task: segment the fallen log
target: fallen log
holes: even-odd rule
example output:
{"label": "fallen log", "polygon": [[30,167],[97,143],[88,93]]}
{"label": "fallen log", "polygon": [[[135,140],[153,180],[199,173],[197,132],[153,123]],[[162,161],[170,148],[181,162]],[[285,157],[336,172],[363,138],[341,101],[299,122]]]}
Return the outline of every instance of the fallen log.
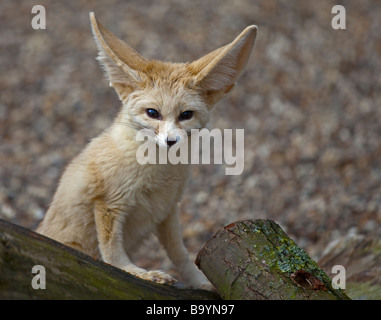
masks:
{"label": "fallen log", "polygon": [[[32,231],[0,219],[0,299],[127,299],[131,300],[142,299],[172,299],[180,300],[219,299],[218,295],[208,291],[187,289],[163,285],[140,279],[119,269],[92,258],[82,253]],[[42,270],[39,266],[43,266],[45,279],[42,278]],[[31,270],[36,266],[34,273]]]}
{"label": "fallen log", "polygon": [[[108,264],[103,263],[69,247],[24,228],[0,219],[0,299],[165,299],[190,299],[194,300],[205,299],[220,299],[219,295],[203,290],[187,289],[163,285],[140,279]],[[224,299],[349,299],[343,291],[333,289],[330,278],[320,269],[314,261],[287,236],[277,224],[270,220],[257,220],[236,222],[222,229],[206,244],[197,257],[197,263]],[[46,279],[44,286],[38,287],[39,275],[33,267],[44,267]]]}
{"label": "fallen log", "polygon": [[262,300],[273,299],[349,299],[341,289],[334,289],[330,279],[308,255],[305,251],[298,247],[284,232],[276,223],[270,220],[250,220],[233,223],[219,230],[214,237],[207,242],[203,249],[199,252],[196,263],[216,288],[223,299],[258,299]]}

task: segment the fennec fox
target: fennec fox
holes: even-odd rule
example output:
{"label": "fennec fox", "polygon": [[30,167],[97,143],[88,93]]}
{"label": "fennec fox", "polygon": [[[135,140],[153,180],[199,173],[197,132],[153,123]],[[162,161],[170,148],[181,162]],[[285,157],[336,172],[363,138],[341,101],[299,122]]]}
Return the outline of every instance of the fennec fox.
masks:
{"label": "fennec fox", "polygon": [[189,259],[187,250],[183,244],[177,209],[188,176],[189,166],[185,164],[138,164],[136,154],[140,143],[136,138],[137,132],[143,128],[153,130],[158,147],[169,149],[176,141],[168,137],[169,131],[178,128],[188,132],[192,129],[204,127],[208,120],[208,114],[214,104],[232,89],[250,56],[256,36],[256,26],[249,26],[231,43],[220,48],[191,63],[172,63],[147,60],[100,24],[90,12],[91,27],[99,52],[98,59],[104,68],[110,84],[116,91],[122,103],[122,108],[112,125],[99,136],[91,141],[87,146],[68,166],[63,174],[47,214],[36,231],[40,233],[122,269],[141,278],[163,283],[173,283],[175,279],[161,271],[147,271],[133,264],[129,256],[150,233],[155,233],[179,272],[182,281],[188,286],[210,289],[210,283]]}

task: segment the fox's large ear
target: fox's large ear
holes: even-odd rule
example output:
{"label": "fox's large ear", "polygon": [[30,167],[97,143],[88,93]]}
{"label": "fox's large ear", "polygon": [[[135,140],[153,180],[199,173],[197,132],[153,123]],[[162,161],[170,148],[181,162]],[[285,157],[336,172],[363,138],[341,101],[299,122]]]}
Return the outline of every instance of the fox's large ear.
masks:
{"label": "fox's large ear", "polygon": [[214,51],[191,63],[190,67],[193,73],[196,73],[196,85],[200,87],[204,92],[208,102],[212,105],[215,103],[233,88],[235,83],[238,79],[247,63],[251,54],[255,40],[257,31],[257,27],[253,25],[246,28],[233,42]]}
{"label": "fox's large ear", "polygon": [[144,69],[147,61],[132,48],[109,31],[100,23],[96,19],[94,13],[90,11],[90,20],[93,33],[98,49],[98,59],[104,68],[107,76],[110,82],[110,86],[114,87],[122,101],[134,90],[135,90],[141,81],[141,74],[139,71]]}

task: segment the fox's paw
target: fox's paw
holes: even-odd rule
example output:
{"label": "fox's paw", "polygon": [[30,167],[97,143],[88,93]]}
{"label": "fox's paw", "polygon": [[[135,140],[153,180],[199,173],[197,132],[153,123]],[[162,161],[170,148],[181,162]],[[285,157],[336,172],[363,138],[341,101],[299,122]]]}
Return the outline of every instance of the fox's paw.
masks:
{"label": "fox's paw", "polygon": [[133,266],[134,267],[128,266],[124,268],[123,269],[123,270],[136,276],[142,279],[151,281],[162,284],[174,284],[177,280],[173,278],[169,275],[162,271],[158,270],[147,271],[147,270]]}
{"label": "fox's paw", "polygon": [[143,279],[153,281],[157,283],[164,284],[174,284],[177,280],[172,277],[164,272],[159,270],[151,270],[153,271],[148,271],[137,276]]}
{"label": "fox's paw", "polygon": [[202,284],[198,287],[201,289],[207,290],[210,291],[217,292],[214,286],[209,282],[203,282],[205,283],[200,283]]}

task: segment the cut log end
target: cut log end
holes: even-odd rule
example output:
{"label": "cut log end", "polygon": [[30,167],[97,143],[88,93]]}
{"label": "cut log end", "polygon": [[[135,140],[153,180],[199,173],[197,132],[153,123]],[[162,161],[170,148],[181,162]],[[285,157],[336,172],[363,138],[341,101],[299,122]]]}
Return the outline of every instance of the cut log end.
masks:
{"label": "cut log end", "polygon": [[307,254],[304,250],[297,246],[277,224],[271,220],[250,220],[232,223],[221,229],[206,244],[197,256],[196,263],[216,288],[224,299],[349,299],[342,290],[333,289],[330,279]]}

